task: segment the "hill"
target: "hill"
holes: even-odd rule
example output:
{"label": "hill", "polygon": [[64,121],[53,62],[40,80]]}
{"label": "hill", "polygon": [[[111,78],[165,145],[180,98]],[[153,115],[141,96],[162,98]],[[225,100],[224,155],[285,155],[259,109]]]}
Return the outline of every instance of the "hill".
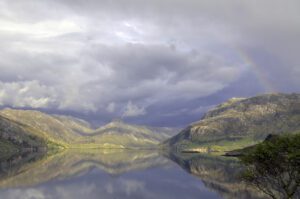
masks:
{"label": "hill", "polygon": [[174,136],[175,135],[173,130],[169,128],[153,128],[145,126],[132,125],[124,123],[124,121],[116,120],[112,122],[95,130],[88,136],[86,136],[90,141],[88,142],[93,142],[98,144],[102,144],[104,146],[110,146],[120,148],[126,148],[126,146],[131,146],[131,148],[139,147],[143,146],[144,147],[152,147],[171,137],[172,131]]}
{"label": "hill", "polygon": [[287,133],[291,133],[300,130],[300,94],[267,94],[244,99],[242,98],[235,98],[217,106],[212,110],[205,114],[201,120],[190,125],[178,134],[165,142],[164,143],[165,146],[182,151],[208,152],[209,151],[226,151],[253,145],[264,140],[267,135],[272,134],[278,135]]}
{"label": "hill", "polygon": [[[8,123],[16,127],[15,132],[19,135],[31,135],[36,137],[46,143],[54,143],[66,148],[152,148],[178,132],[174,131],[169,128],[158,128],[134,125],[127,124],[121,121],[114,121],[104,126],[94,129],[91,128],[89,123],[80,119],[68,116],[56,115],[51,115],[38,111],[28,110],[5,109],[0,111],[0,116]],[[22,131],[26,126],[26,133]],[[3,140],[8,140],[3,137]],[[2,130],[1,125],[0,130]]]}

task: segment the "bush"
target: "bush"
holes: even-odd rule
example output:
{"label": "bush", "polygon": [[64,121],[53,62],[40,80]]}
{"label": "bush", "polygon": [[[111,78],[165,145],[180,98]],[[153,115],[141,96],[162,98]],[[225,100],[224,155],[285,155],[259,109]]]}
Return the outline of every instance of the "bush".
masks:
{"label": "bush", "polygon": [[258,145],[242,156],[240,158],[241,162],[246,166],[246,168],[243,174],[243,179],[263,192],[272,198],[276,199],[277,198],[284,199],[299,198],[300,196],[300,134],[292,134],[294,135],[278,136],[272,136],[262,143]]}

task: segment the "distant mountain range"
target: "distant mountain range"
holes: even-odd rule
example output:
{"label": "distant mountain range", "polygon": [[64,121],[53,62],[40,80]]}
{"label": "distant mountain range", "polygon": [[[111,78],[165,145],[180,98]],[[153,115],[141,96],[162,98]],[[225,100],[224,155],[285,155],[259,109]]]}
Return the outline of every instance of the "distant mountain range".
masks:
{"label": "distant mountain range", "polygon": [[272,134],[285,134],[300,131],[300,94],[267,94],[249,98],[234,98],[224,103],[219,105],[205,114],[201,120],[190,125],[177,135],[164,142],[164,147],[169,147],[175,150],[190,152],[226,151],[253,145],[264,140],[267,135]]}
{"label": "distant mountain range", "polygon": [[217,106],[213,109],[205,114],[201,120],[190,125],[178,134],[179,130],[171,128],[159,128],[127,124],[120,120],[116,120],[99,128],[93,129],[89,123],[83,120],[69,116],[55,115],[47,114],[39,111],[27,110],[5,109],[0,111],[0,151],[4,154],[8,155],[23,148],[47,148],[51,147],[76,148],[129,148],[133,149],[146,148],[155,148],[162,142],[162,147],[178,151],[195,152],[224,151],[229,151],[253,145],[264,140],[267,135],[272,134],[282,134],[300,131],[300,94],[267,94],[249,98],[233,98],[224,103]]}
{"label": "distant mountain range", "polygon": [[119,120],[114,121],[106,125],[96,129],[92,129],[89,123],[83,120],[73,117],[47,114],[39,111],[27,110],[5,109],[0,111],[0,141],[13,148],[28,147],[46,147],[58,146],[66,148],[152,148],[156,146],[161,142],[169,138],[179,132],[177,129],[167,128],[158,128],[134,125],[127,124]]}

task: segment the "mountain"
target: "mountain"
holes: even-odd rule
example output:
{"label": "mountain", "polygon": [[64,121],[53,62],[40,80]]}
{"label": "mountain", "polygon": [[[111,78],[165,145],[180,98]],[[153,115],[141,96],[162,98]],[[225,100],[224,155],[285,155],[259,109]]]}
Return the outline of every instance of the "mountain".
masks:
{"label": "mountain", "polygon": [[46,114],[39,111],[29,110],[3,109],[5,110],[0,111],[0,115],[12,121],[19,123],[19,124],[28,126],[34,130],[29,132],[33,133],[35,131],[39,132],[37,135],[45,140],[53,142],[59,144],[63,146],[67,146],[75,142],[80,138],[80,134],[78,134],[76,130],[81,131],[81,126],[72,128],[70,126],[68,120],[59,118],[59,117]]}
{"label": "mountain", "polygon": [[182,151],[208,152],[209,151],[227,151],[252,145],[262,141],[269,134],[280,134],[291,133],[300,130],[300,94],[267,94],[249,98],[234,98],[224,103],[219,105],[204,115],[204,116],[201,120],[190,125],[177,135],[164,142],[164,146],[170,147]]}
{"label": "mountain", "polygon": [[[169,128],[157,128],[127,124],[121,121],[114,121],[106,125],[96,129],[92,129],[90,124],[83,120],[69,116],[55,115],[47,114],[39,111],[31,110],[4,109],[0,111],[0,115],[6,122],[22,129],[26,128],[26,133],[20,130],[15,130],[21,135],[32,135],[47,143],[53,143],[68,148],[152,148],[167,139],[179,132]],[[0,130],[2,129],[0,125]]]}
{"label": "mountain", "polygon": [[70,130],[76,133],[81,135],[85,135],[91,133],[92,131],[91,126],[87,121],[77,118],[71,116],[59,115],[50,115],[56,118],[58,120],[65,126]]}
{"label": "mountain", "polygon": [[152,128],[144,126],[132,125],[127,124],[120,120],[116,120],[108,124],[95,130],[87,137],[95,143],[100,144],[104,146],[110,146],[120,148],[126,148],[126,146],[137,147],[142,147],[140,146],[148,147],[152,147],[171,137],[173,130],[169,128]]}

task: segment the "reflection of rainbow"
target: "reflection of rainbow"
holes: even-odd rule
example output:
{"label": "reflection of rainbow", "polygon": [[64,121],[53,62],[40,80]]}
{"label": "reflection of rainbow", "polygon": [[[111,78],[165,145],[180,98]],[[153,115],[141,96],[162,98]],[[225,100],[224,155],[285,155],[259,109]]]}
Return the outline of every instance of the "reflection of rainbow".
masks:
{"label": "reflection of rainbow", "polygon": [[270,79],[266,76],[265,71],[262,70],[259,65],[255,63],[253,59],[252,59],[242,50],[238,48],[234,48],[237,50],[234,52],[237,52],[239,57],[247,66],[251,68],[252,71],[258,80],[260,84],[265,90],[265,92],[275,92],[276,90],[272,84],[269,80]]}

